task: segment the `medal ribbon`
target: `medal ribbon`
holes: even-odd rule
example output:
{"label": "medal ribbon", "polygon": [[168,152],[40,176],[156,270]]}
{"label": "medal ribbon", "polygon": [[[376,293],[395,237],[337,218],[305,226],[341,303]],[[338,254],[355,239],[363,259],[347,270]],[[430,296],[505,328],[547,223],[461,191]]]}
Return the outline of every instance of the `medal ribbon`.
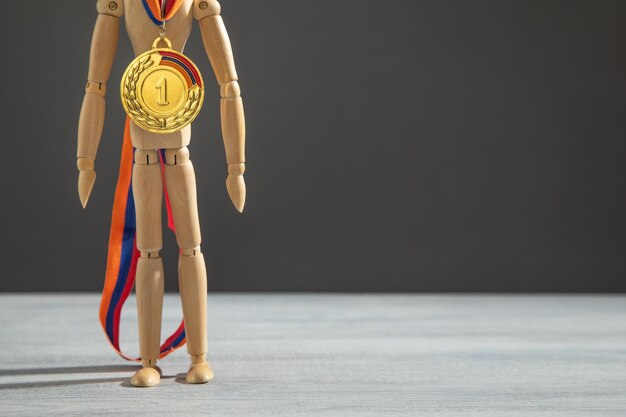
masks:
{"label": "medal ribbon", "polygon": [[[133,148],[130,135],[130,122],[127,117],[125,127],[118,181],[115,192],[109,241],[106,274],[99,314],[101,324],[110,343],[117,353],[125,359],[138,362],[142,358],[132,358],[120,352],[119,333],[121,310],[133,287],[135,281],[136,267],[140,254],[136,246],[136,222],[134,201],[132,190]],[[184,322],[181,323],[177,329],[160,347],[160,358],[164,357],[186,343],[185,335]],[[175,231],[169,199],[164,181],[164,187],[169,229]],[[160,150],[160,157],[161,168],[163,172],[165,159],[164,150]]]}
{"label": "medal ribbon", "polygon": [[[109,341],[112,346],[120,356],[129,361],[140,361],[142,358],[135,358],[125,355],[120,348],[119,332],[121,311],[134,285],[137,264],[140,254],[136,246],[136,218],[134,200],[132,190],[132,176],[134,149],[130,134],[130,121],[127,116],[125,126],[118,179],[115,192],[108,248],[107,264],[104,287],[101,300],[99,314],[100,322]],[[162,4],[157,0],[142,0],[149,16],[156,24],[161,25],[172,17],[181,6],[183,0],[163,0]],[[161,345],[159,359],[163,358],[186,343],[184,321],[179,326]],[[163,177],[164,190],[168,221],[168,227],[175,232],[170,203],[164,178]],[[164,150],[160,150],[160,162],[163,176],[165,156]],[[155,18],[160,15],[160,19]]]}
{"label": "medal ribbon", "polygon": [[156,25],[162,25],[164,21],[170,20],[178,10],[182,4],[182,0],[142,0],[143,5],[148,15],[151,19]]}

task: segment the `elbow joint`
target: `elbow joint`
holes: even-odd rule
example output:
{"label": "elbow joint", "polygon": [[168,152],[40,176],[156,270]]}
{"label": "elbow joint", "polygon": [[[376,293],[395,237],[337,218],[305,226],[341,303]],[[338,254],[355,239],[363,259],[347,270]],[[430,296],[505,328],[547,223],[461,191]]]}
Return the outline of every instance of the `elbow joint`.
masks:
{"label": "elbow joint", "polygon": [[225,83],[220,86],[220,94],[222,98],[235,98],[241,96],[241,90],[237,80],[233,80]]}

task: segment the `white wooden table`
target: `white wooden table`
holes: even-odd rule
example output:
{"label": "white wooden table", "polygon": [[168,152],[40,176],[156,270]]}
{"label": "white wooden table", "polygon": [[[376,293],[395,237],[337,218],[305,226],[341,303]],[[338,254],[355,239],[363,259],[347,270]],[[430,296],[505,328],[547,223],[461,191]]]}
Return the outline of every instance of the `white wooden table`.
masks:
{"label": "white wooden table", "polygon": [[[564,416],[626,416],[626,296],[374,295],[249,295],[209,294],[209,356],[217,377],[207,385],[191,386],[180,379],[187,367],[187,356],[182,349],[161,362],[165,377],[159,387],[147,389],[131,388],[127,382],[135,367],[117,357],[105,340],[97,319],[99,295],[0,295],[0,416],[85,416],[89,415],[170,416],[425,416]],[[123,317],[122,342],[129,353],[137,354],[135,303],[130,300]],[[174,329],[180,319],[180,305],[176,295],[168,295],[165,302],[164,332]]]}

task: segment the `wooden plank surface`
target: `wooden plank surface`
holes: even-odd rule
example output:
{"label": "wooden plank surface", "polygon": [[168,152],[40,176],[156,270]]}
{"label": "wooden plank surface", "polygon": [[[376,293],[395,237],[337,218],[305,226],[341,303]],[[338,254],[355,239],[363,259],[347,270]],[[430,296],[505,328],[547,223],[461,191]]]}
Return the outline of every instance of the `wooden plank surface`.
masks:
{"label": "wooden plank surface", "polygon": [[[217,377],[207,385],[189,386],[179,379],[188,367],[185,351],[177,352],[161,362],[165,377],[158,388],[134,389],[126,383],[135,368],[117,357],[105,340],[97,319],[99,296],[91,294],[71,295],[0,295],[0,416],[160,415],[165,416],[389,416],[621,416],[626,416],[626,296],[435,295],[341,295],[263,294],[257,295],[209,294],[209,356]],[[130,300],[123,317],[122,343],[128,353],[137,353],[135,301]],[[165,300],[164,333],[174,329],[181,317],[179,298],[169,294]]]}

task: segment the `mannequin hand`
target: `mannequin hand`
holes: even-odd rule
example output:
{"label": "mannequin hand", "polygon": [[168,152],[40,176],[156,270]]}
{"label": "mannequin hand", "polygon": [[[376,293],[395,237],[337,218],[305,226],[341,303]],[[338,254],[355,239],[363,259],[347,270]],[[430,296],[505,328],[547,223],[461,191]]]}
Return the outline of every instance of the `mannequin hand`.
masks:
{"label": "mannequin hand", "polygon": [[229,174],[226,180],[226,187],[231,200],[237,210],[241,213],[244,208],[246,196],[246,188],[243,174],[245,170],[245,165],[243,162],[238,164],[228,164],[228,171]]}
{"label": "mannequin hand", "polygon": [[79,170],[78,187],[78,191],[80,200],[84,209],[86,206],[88,201],[95,182],[96,177],[96,173],[94,169],[94,161],[90,159],[86,158],[77,158],[77,165]]}

